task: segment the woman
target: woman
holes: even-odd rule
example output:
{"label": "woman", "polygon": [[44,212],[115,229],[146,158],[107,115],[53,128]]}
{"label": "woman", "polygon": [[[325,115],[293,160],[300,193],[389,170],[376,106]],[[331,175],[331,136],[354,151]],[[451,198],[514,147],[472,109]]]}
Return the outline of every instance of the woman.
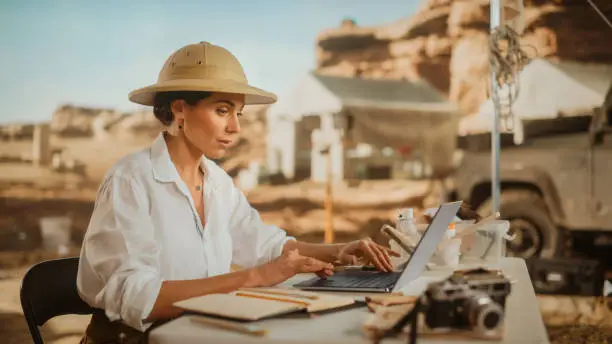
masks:
{"label": "woman", "polygon": [[[123,158],[110,169],[99,189],[93,214],[82,245],[77,282],[79,295],[96,310],[82,342],[93,343],[113,341],[145,342],[144,332],[154,324],[177,316],[182,312],[172,306],[173,302],[205,294],[227,292],[243,287],[273,286],[299,273],[316,273],[323,277],[333,274],[333,264],[354,264],[358,260],[370,262],[383,271],[393,270],[388,254],[395,253],[368,240],[333,245],[309,244],[297,241],[278,227],[264,224],[228,175],[210,159],[220,159],[237,139],[240,129],[239,118],[245,104],[269,104],[276,101],[275,95],[248,85],[241,65],[231,53],[221,47],[203,42],[183,47],[170,56],[161,70],[156,84],[133,91],[128,98],[135,103],[153,106],[155,115],[166,127],[149,148]],[[229,272],[232,263],[245,268],[236,272]]]}

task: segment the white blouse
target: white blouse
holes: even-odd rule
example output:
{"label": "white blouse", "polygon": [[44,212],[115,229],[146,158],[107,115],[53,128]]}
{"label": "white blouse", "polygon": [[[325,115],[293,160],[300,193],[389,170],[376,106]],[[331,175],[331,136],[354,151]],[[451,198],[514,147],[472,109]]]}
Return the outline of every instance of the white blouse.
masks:
{"label": "white blouse", "polygon": [[124,323],[144,332],[151,324],[142,322],[151,312],[163,281],[196,279],[229,273],[231,263],[247,268],[265,263],[279,256],[286,241],[292,239],[281,228],[263,223],[257,211],[251,207],[242,192],[236,188],[231,178],[214,162],[203,157],[201,165],[204,172],[204,192],[205,224],[203,228],[188,187],[182,180],[170,158],[164,138],[161,133],[149,148],[125,157],[112,167],[99,188],[93,213],[82,245],[77,280],[78,291],[82,299],[90,305],[104,310],[111,321],[121,319]]}

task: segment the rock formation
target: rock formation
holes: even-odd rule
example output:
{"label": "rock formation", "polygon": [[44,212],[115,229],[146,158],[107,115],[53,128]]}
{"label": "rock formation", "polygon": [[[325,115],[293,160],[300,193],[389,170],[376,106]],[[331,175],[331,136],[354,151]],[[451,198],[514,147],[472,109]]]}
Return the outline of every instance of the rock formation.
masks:
{"label": "rock formation", "polygon": [[[487,97],[488,81],[488,58],[489,0],[426,0],[416,14],[389,24],[375,27],[359,27],[354,21],[344,20],[340,27],[324,30],[317,38],[317,59],[318,71],[325,74],[370,78],[413,79],[424,78],[454,101],[458,102],[465,114],[473,114]],[[545,57],[584,62],[612,63],[612,46],[606,43],[612,31],[587,2],[580,0],[524,0],[524,32],[521,40],[530,57]],[[608,18],[612,18],[612,3],[602,0],[594,1]]]}
{"label": "rock formation", "polygon": [[91,136],[94,131],[94,122],[100,118],[112,120],[116,115],[114,111],[109,109],[102,109],[82,107],[70,105],[62,105],[53,113],[51,121],[51,129],[53,133],[61,136],[76,137]]}

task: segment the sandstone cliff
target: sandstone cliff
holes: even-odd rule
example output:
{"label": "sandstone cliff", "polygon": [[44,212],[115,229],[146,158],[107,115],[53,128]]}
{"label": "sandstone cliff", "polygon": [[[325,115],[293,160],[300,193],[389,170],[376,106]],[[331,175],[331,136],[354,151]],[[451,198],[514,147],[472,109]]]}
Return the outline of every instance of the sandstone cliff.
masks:
{"label": "sandstone cliff", "polygon": [[111,136],[116,137],[121,137],[139,135],[153,135],[158,132],[161,127],[153,115],[152,111],[137,111],[126,113],[121,113],[113,109],[104,109],[84,107],[69,105],[62,105],[53,113],[50,126],[53,133],[61,137],[90,137],[101,139]]}
{"label": "sandstone cliff", "polygon": [[[89,170],[101,172],[93,174],[94,179],[103,175],[107,168],[120,157],[147,145],[154,139],[163,127],[155,117],[150,109],[124,113],[111,109],[101,109],[75,106],[71,105],[62,105],[53,113],[50,123],[53,144],[63,147],[85,164]],[[241,120],[241,132],[239,141],[219,164],[234,177],[242,169],[249,167],[250,163],[255,161],[264,162],[266,151],[266,134],[267,130],[265,112],[268,106],[247,106]],[[32,141],[34,124],[12,124],[0,126],[0,140],[11,141],[15,140]],[[106,151],[117,151],[113,154],[93,154],[99,150]]]}
{"label": "sandstone cliff", "polygon": [[[344,20],[340,27],[324,30],[317,38],[317,61],[318,71],[325,74],[370,78],[413,79],[424,78],[459,104],[465,114],[472,114],[487,97],[488,63],[489,0],[427,0],[415,15],[386,25],[371,27],[359,27],[354,21]],[[523,44],[530,57],[545,57],[576,61],[612,63],[612,45],[606,43],[612,31],[585,0],[525,0]],[[607,17],[612,19],[612,2],[596,0],[597,4]]]}

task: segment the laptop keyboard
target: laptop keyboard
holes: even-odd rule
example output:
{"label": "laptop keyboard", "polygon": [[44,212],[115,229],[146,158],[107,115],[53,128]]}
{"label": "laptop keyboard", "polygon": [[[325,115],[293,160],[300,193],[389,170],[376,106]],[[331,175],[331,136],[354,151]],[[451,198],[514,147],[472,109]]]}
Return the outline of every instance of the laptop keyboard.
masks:
{"label": "laptop keyboard", "polygon": [[359,272],[341,272],[337,273],[333,276],[326,279],[319,279],[315,281],[307,281],[309,285],[319,287],[353,288],[377,288],[381,289],[385,288],[389,288],[395,285],[401,274],[398,272]]}

